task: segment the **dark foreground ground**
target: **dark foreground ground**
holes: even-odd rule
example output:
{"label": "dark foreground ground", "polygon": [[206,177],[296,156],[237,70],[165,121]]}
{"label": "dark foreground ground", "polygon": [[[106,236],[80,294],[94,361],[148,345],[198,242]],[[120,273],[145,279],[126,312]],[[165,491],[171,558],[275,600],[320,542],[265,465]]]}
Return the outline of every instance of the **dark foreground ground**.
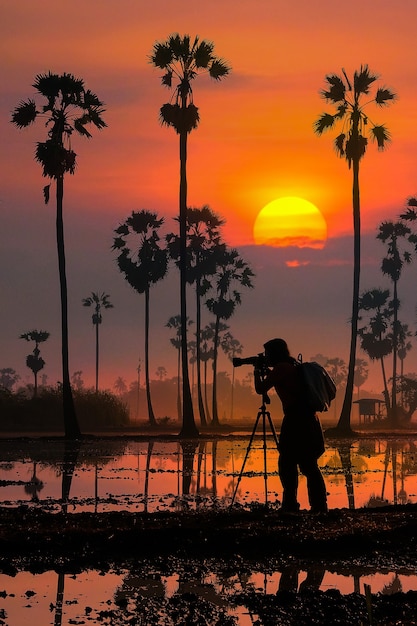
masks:
{"label": "dark foreground ground", "polygon": [[[38,573],[52,569],[69,573],[94,568],[104,571],[125,567],[140,573],[182,571],[184,577],[196,581],[210,567],[225,577],[244,574],[256,567],[264,571],[313,568],[316,573],[322,569],[360,577],[378,571],[417,572],[417,505],[355,510],[332,510],[327,516],[313,516],[306,512],[285,518],[278,511],[259,506],[249,512],[238,509],[203,512],[160,513],[152,514],[120,512],[99,513],[49,513],[24,507],[16,509],[0,508],[0,570],[12,576],[22,569]],[[275,595],[249,589],[236,595],[236,600],[260,617],[262,626],[277,624],[295,625],[310,624],[417,624],[417,592],[364,595],[363,591],[345,596],[334,590],[320,591],[313,581],[297,592],[297,587],[280,588]],[[145,607],[139,591],[130,594],[129,599],[119,597],[120,610],[124,612],[123,622],[114,617],[110,623],[153,624],[234,624],[233,618],[224,614],[223,609],[189,590],[163,601],[147,598]]]}

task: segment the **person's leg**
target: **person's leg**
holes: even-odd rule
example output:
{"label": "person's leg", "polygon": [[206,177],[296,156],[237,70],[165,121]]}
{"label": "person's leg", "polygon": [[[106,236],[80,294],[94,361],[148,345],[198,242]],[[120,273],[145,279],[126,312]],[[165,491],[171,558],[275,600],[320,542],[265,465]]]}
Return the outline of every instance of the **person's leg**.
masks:
{"label": "person's leg", "polygon": [[306,476],[307,482],[308,497],[311,509],[314,512],[327,512],[327,496],[325,483],[316,458],[305,458],[299,461],[299,466],[302,473]]}
{"label": "person's leg", "polygon": [[292,457],[292,455],[284,454],[280,453],[278,464],[279,475],[283,489],[283,494],[282,509],[288,511],[299,511],[299,505],[297,501],[298,475],[298,469],[296,461]]}

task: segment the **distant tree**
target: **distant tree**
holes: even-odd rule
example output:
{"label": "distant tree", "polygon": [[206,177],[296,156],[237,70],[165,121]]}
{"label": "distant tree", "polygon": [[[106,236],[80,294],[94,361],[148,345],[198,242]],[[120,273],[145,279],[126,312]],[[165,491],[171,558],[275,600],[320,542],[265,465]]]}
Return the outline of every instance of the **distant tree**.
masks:
{"label": "distant tree", "polygon": [[92,315],[92,323],[95,328],[96,342],[95,374],[95,389],[98,393],[99,367],[99,327],[102,322],[102,309],[108,309],[113,307],[109,300],[110,296],[108,294],[96,292],[92,292],[90,296],[82,300],[83,306],[87,307],[94,306],[94,311]]}
{"label": "distant tree", "polygon": [[390,410],[390,398],[385,367],[384,358],[392,353],[392,336],[390,332],[393,314],[393,309],[389,290],[373,289],[361,294],[359,302],[359,310],[368,313],[368,323],[357,330],[360,340],[361,349],[369,356],[371,360],[376,360],[380,361],[383,380],[384,392],[384,398],[388,415]]}
{"label": "distant tree", "polygon": [[371,73],[367,65],[362,65],[359,71],[355,71],[352,83],[343,69],[343,76],[332,74],[326,76],[327,87],[321,91],[321,96],[336,107],[336,113],[324,113],[315,121],[315,132],[319,135],[340,123],[343,131],[336,137],[334,144],[338,155],[346,160],[353,173],[352,202],[353,210],[354,249],[353,289],[351,327],[351,336],[347,382],[344,400],[337,428],[338,434],[351,436],[352,432],[350,424],[352,405],[358,329],[360,277],[361,260],[360,255],[360,195],[359,172],[360,162],[366,152],[369,136],[376,142],[379,150],[384,150],[390,138],[387,128],[383,125],[376,125],[370,121],[364,108],[372,102],[381,107],[390,104],[395,98],[395,94],[385,87],[379,87],[371,98],[370,91],[378,76]]}
{"label": "distant tree", "polygon": [[[404,376],[404,362],[408,352],[412,349],[412,344],[410,338],[413,336],[409,329],[407,324],[403,324],[399,321],[398,328],[397,339],[398,349],[397,354],[400,361],[400,373],[399,377],[400,383]],[[403,394],[401,394],[401,402],[403,405],[404,401]]]}
{"label": "distant tree", "polygon": [[176,84],[174,91],[174,102],[165,103],[160,110],[161,123],[174,128],[179,137],[180,169],[179,213],[180,239],[180,312],[182,323],[181,335],[183,339],[181,358],[183,389],[183,425],[181,435],[187,437],[199,436],[198,430],[195,424],[188,369],[187,320],[186,288],[187,278],[187,241],[186,237],[187,219],[187,150],[188,134],[198,126],[199,120],[198,108],[194,105],[192,83],[200,74],[205,73],[215,80],[219,80],[227,75],[230,69],[224,61],[214,55],[214,44],[196,37],[192,43],[189,35],[173,34],[164,42],[155,42],[150,58],[151,63],[156,67],[165,70],[161,84],[172,90],[174,80]]}
{"label": "distant tree", "polygon": [[127,393],[128,388],[125,379],[120,376],[115,380],[114,387],[118,394],[121,395]]}
{"label": "distant tree", "polygon": [[241,302],[241,294],[236,287],[253,288],[252,280],[255,275],[249,265],[240,256],[237,250],[224,248],[220,250],[217,259],[217,270],[214,286],[215,295],[207,299],[206,304],[209,310],[215,317],[215,327],[213,343],[214,354],[213,361],[213,382],[212,397],[213,425],[219,425],[217,406],[217,389],[216,385],[217,365],[220,326],[221,320],[225,321],[231,318],[234,313],[236,308]]}
{"label": "distant tree", "polygon": [[[61,300],[62,362],[63,411],[66,438],[76,439],[81,435],[75,411],[70,382],[68,348],[68,315],[63,218],[63,202],[64,178],[67,173],[74,174],[76,167],[76,154],[72,148],[72,140],[74,133],[87,138],[92,136],[86,126],[91,124],[100,130],[106,126],[102,116],[104,111],[103,104],[94,93],[86,89],[83,80],[66,73],[61,75],[49,73],[37,75],[33,86],[39,95],[46,99],[46,103],[38,110],[36,103],[32,98],[20,103],[14,110],[11,121],[20,129],[29,126],[39,117],[46,119],[45,125],[48,129],[47,141],[37,143],[35,158],[43,168],[43,176],[55,181],[56,185],[56,230]],[[50,184],[44,187],[45,203],[49,200]]]}
{"label": "distant tree", "polygon": [[158,379],[158,380],[163,381],[167,376],[167,371],[165,367],[163,366],[158,366],[157,370],[156,371],[156,375]]}
{"label": "distant tree", "polygon": [[347,372],[347,366],[344,360],[337,357],[327,359],[325,367],[334,381],[337,387],[338,387],[346,382]]}
{"label": "distant tree", "polygon": [[12,368],[2,368],[0,371],[0,387],[12,392],[14,386],[20,379],[20,375]]}
{"label": "distant tree", "polygon": [[355,364],[355,370],[354,383],[357,389],[359,399],[360,388],[366,381],[369,375],[368,362],[363,359],[357,358]]}
{"label": "distant tree", "polygon": [[82,373],[84,373],[80,370],[77,370],[72,374],[71,379],[71,383],[74,389],[78,390],[76,391],[81,391],[84,387],[84,381],[82,377]]}
{"label": "distant tree", "polygon": [[33,353],[28,355],[26,359],[26,364],[29,369],[31,369],[34,375],[34,398],[37,398],[38,384],[38,373],[43,369],[45,362],[40,355],[39,344],[45,342],[50,337],[50,333],[46,331],[33,330],[26,333],[21,334],[20,338],[29,341],[33,341],[35,345]]}
{"label": "distant tree", "polygon": [[[216,272],[216,254],[221,244],[220,228],[224,224],[224,220],[217,215],[206,205],[201,208],[187,208],[187,215],[186,229],[187,237],[187,283],[195,285],[196,305],[196,356],[195,360],[197,373],[197,396],[201,425],[205,426],[207,422],[205,414],[202,392],[201,369],[201,301],[211,287],[211,280]],[[167,237],[168,248],[172,258],[179,264],[180,258],[180,236],[170,233]],[[190,341],[188,346],[190,350]]]}
{"label": "distant tree", "polygon": [[117,263],[120,271],[131,286],[139,293],[145,295],[145,381],[149,420],[152,427],[157,424],[152,406],[150,389],[149,366],[149,327],[150,315],[149,306],[151,286],[163,279],[166,275],[168,266],[168,259],[167,250],[160,245],[158,231],[164,222],[164,218],[158,218],[157,214],[144,210],[134,212],[115,231],[113,249],[118,251]]}
{"label": "distant tree", "polygon": [[401,222],[394,223],[389,221],[380,223],[377,238],[387,245],[387,254],[382,261],[381,268],[383,274],[389,276],[393,284],[393,295],[392,350],[393,359],[392,380],[391,409],[390,416],[394,424],[398,422],[397,409],[397,361],[399,326],[398,315],[400,304],[398,297],[398,284],[404,264],[409,264],[411,261],[411,253],[407,250],[402,250],[400,246],[400,241],[406,239],[411,233],[411,229],[405,224]]}
{"label": "distant tree", "polygon": [[201,344],[200,357],[203,364],[203,368],[204,392],[205,412],[207,423],[211,423],[211,411],[209,410],[208,395],[207,370],[208,366],[208,362],[214,358],[214,349],[213,344],[215,324],[208,324],[201,330]]}
{"label": "distant tree", "polygon": [[317,354],[311,357],[310,356],[310,361],[314,361],[325,367],[329,359],[329,357],[325,356],[320,353],[317,353]]}

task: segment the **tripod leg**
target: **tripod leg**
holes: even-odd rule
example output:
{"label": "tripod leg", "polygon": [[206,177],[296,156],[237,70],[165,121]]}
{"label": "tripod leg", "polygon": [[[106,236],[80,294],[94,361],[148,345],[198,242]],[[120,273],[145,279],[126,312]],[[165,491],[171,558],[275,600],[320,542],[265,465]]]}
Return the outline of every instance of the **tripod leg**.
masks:
{"label": "tripod leg", "polygon": [[262,411],[263,423],[263,446],[264,468],[264,479],[265,501],[265,506],[269,505],[268,504],[268,499],[267,482],[268,478],[267,469],[267,451],[266,430],[266,426],[265,417],[266,413]]}
{"label": "tripod leg", "polygon": [[259,411],[257,416],[253,430],[251,436],[246,452],[245,456],[239,476],[237,482],[233,495],[230,506],[234,506],[233,505],[238,489],[243,473],[249,454],[252,444],[258,425],[259,420],[262,413],[263,412]]}

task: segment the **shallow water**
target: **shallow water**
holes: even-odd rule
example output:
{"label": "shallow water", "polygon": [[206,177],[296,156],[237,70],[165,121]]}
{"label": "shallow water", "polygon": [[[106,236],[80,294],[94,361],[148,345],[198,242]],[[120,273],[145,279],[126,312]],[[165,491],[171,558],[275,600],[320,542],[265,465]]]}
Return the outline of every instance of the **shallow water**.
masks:
{"label": "shallow water", "polygon": [[[249,437],[228,438],[208,440],[200,443],[171,441],[95,440],[84,442],[77,448],[66,448],[63,440],[0,441],[0,504],[13,507],[23,504],[55,510],[61,507],[64,487],[67,491],[64,495],[70,504],[69,511],[106,511],[113,510],[146,511],[174,510],[185,505],[192,508],[230,505],[232,500],[248,507],[255,502],[279,504],[282,492],[277,470],[278,454],[274,440],[267,438],[265,451],[262,437],[254,440],[248,449]],[[320,464],[325,478],[330,508],[354,508],[412,502],[417,502],[417,436],[410,439],[363,439],[352,442],[328,443]],[[308,508],[305,479],[300,475],[299,500],[302,508]]]}
{"label": "shallow water", "polygon": [[[248,449],[249,437],[238,436],[209,440],[203,442],[151,441],[124,439],[83,441],[78,447],[68,446],[61,440],[38,440],[0,441],[0,504],[13,508],[22,504],[51,511],[60,511],[64,503],[68,512],[121,510],[154,512],[229,506],[232,499],[247,508],[258,502],[278,506],[282,493],[277,471],[278,454],[274,440],[256,438]],[[62,571],[58,563],[55,570],[37,574],[22,570],[14,577],[0,573],[0,623],[9,626],[89,624],[127,624],[131,618],[142,624],[150,623],[148,611],[161,616],[160,624],[174,624],[177,598],[192,598],[203,605],[202,612],[212,611],[212,623],[222,623],[222,614],[240,626],[257,623],[262,626],[262,618],[249,610],[237,595],[252,589],[263,594],[274,594],[283,589],[299,593],[307,588],[324,591],[337,588],[342,594],[364,593],[364,584],[370,585],[373,593],[417,590],[417,568],[400,569],[394,565],[387,570],[326,568],[291,560],[287,563],[269,563],[267,567],[252,563],[224,564],[217,562],[190,563],[177,560],[170,568],[160,567],[156,558],[155,562],[120,566],[119,570],[71,572]],[[351,443],[330,442],[320,462],[327,487],[330,508],[376,506],[381,504],[417,502],[417,437],[360,439]],[[305,480],[300,476],[299,498],[302,508],[308,508]]]}

